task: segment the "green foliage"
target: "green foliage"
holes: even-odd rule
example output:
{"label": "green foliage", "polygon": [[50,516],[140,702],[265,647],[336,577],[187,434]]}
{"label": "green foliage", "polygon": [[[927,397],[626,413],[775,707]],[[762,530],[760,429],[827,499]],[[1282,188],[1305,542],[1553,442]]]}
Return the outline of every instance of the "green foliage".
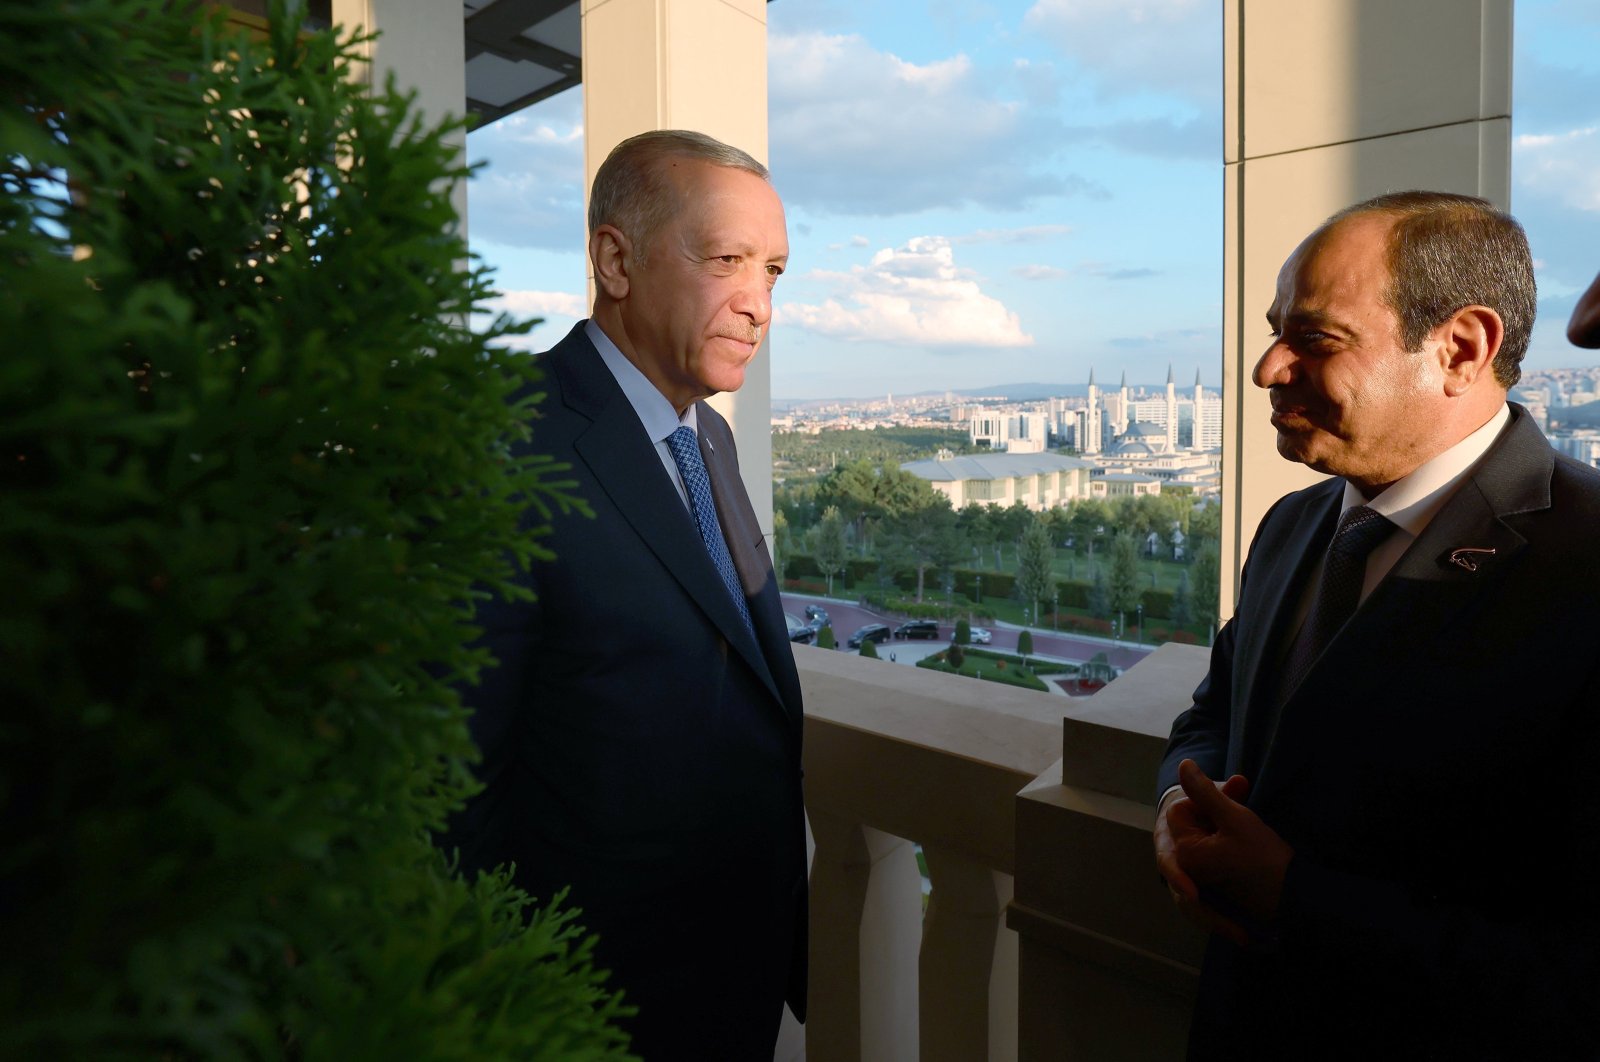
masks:
{"label": "green foliage", "polygon": [[1088,595],[1087,608],[1093,616],[1103,620],[1109,618],[1110,612],[1110,598],[1103,571],[1096,570]]}
{"label": "green foliage", "polygon": [[785,567],[794,548],[794,541],[788,519],[780,508],[774,512],[773,564],[775,576],[781,586],[785,574]]}
{"label": "green foliage", "polygon": [[921,604],[924,595],[926,573],[931,568],[945,568],[963,557],[967,548],[958,528],[956,516],[945,496],[930,489],[921,507],[887,514],[883,517],[879,543],[885,565],[892,570],[908,570],[914,573],[916,601]]}
{"label": "green foliage", "polygon": [[971,644],[971,626],[967,618],[963,617],[956,621],[953,641],[955,645],[964,646]]}
{"label": "green foliage", "polygon": [[848,557],[848,546],[844,519],[836,506],[829,506],[824,512],[821,520],[812,530],[809,539],[811,557],[817,568],[827,579],[828,592],[831,597],[834,576],[845,568]]}
{"label": "green foliage", "polygon": [[1031,631],[1024,629],[1019,634],[1017,644],[1017,650],[1020,655],[1025,658],[1031,655],[1034,650],[1033,638]]}
{"label": "green foliage", "polygon": [[0,625],[0,804],[5,856],[0,1005],[8,1056],[34,1058],[620,1058],[622,1036],[605,1023],[618,1012],[568,915],[535,907],[500,874],[463,882],[428,837],[472,790],[473,749],[454,687],[490,662],[469,645],[474,586],[510,594],[514,567],[542,554],[540,524],[575,506],[558,467],[512,449],[525,440],[536,372],[498,341],[522,328],[499,319],[481,336],[462,325],[489,294],[485,274],[467,270],[448,195],[461,128],[427,129],[392,90],[367,96],[350,77],[357,44],[299,29],[277,9],[267,39],[252,43],[187,4],[110,0],[44,4],[0,1],[0,188],[0,331],[11,343],[0,370],[0,579],[8,601]]}
{"label": "green foliage", "polygon": [[836,646],[836,639],[833,631],[831,627],[823,627],[818,633],[816,641],[817,646],[824,649],[834,649]]}
{"label": "green foliage", "polygon": [[1127,613],[1132,612],[1139,603],[1139,542],[1133,533],[1125,531],[1118,533],[1112,544],[1111,569],[1107,590],[1109,610]]}
{"label": "green foliage", "polygon": [[953,645],[949,650],[923,658],[914,665],[924,669],[962,675],[966,677],[998,682],[1040,692],[1048,692],[1048,686],[1025,666],[1007,667],[1007,661],[1002,658],[991,658],[977,650],[961,650],[962,662],[958,664],[952,662],[951,655],[961,649]]}
{"label": "green foliage", "polygon": [[860,645],[859,650],[859,656],[877,659],[880,655],[876,647],[876,643],[870,640],[863,640]]}
{"label": "green foliage", "polygon": [[1181,572],[1178,585],[1172,596],[1172,600],[1167,616],[1176,627],[1186,627],[1193,619],[1189,578],[1187,572]]}
{"label": "green foliage", "polygon": [[1220,578],[1221,560],[1220,551],[1215,540],[1207,540],[1197,551],[1193,566],[1194,578],[1193,606],[1195,622],[1203,627],[1214,627],[1217,623],[1220,604]]}
{"label": "green foliage", "polygon": [[779,474],[790,476],[827,467],[839,460],[863,460],[873,465],[895,464],[922,458],[932,458],[940,449],[964,454],[975,450],[965,429],[887,426],[868,429],[824,429],[814,435],[806,432],[774,431],[772,435],[774,467]]}
{"label": "green foliage", "polygon": [[952,668],[959,670],[965,662],[965,642],[959,641],[946,650],[946,660]]}
{"label": "green foliage", "polygon": [[1034,516],[1030,520],[1021,537],[1015,581],[1015,589],[1025,604],[1029,605],[1030,615],[1037,617],[1039,613],[1039,601],[1050,598],[1054,590],[1055,578],[1053,569],[1055,552],[1051,539],[1048,520]]}

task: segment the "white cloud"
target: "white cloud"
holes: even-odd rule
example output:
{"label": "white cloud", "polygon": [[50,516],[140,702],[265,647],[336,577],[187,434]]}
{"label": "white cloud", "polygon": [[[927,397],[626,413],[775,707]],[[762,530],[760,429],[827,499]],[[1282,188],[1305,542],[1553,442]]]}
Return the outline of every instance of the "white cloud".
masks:
{"label": "white cloud", "polygon": [[1140,91],[1177,95],[1205,109],[1215,109],[1221,98],[1222,5],[1213,0],[1037,0],[1023,18],[1023,29],[1041,35],[1095,78],[1102,97],[1124,96]]}
{"label": "white cloud", "polygon": [[1023,244],[1041,242],[1068,235],[1073,231],[1072,226],[1061,224],[1044,224],[1040,225],[1001,229],[989,229],[979,230],[952,238],[952,243],[963,244],[982,244],[986,243]]}
{"label": "white cloud", "polygon": [[1027,264],[1013,267],[1011,271],[1014,275],[1027,280],[1052,280],[1061,278],[1068,275],[1066,270],[1056,267],[1039,264]]}
{"label": "white cloud", "polygon": [[[572,293],[529,290],[511,290],[484,301],[484,313],[474,315],[473,326],[479,328],[486,328],[493,314],[504,313],[515,319],[545,318],[545,327],[536,327],[532,333],[509,337],[503,341],[507,347],[537,351],[547,349],[551,344],[549,324],[557,324],[562,332],[577,320],[588,316],[588,306],[584,297]],[[566,319],[552,322],[552,318]]]}
{"label": "white cloud", "polygon": [[1030,347],[1035,339],[1023,331],[1018,316],[993,297],[984,293],[971,273],[956,267],[950,239],[938,236],[915,237],[902,247],[877,251],[868,266],[857,266],[846,272],[815,271],[806,278],[832,288],[833,294],[819,305],[784,302],[776,311],[776,321],[841,340],[927,347]]}
{"label": "white cloud", "polygon": [[769,104],[772,167],[776,186],[790,204],[825,213],[886,216],[971,204],[1016,211],[1042,197],[1069,194],[1108,195],[1107,191],[1058,165],[1052,155],[1064,144],[1060,119],[1023,101],[1004,98],[1004,82],[977,70],[964,54],[919,65],[875,48],[857,35],[771,33],[768,44]]}
{"label": "white cloud", "polygon": [[1589,126],[1555,134],[1526,134],[1515,137],[1513,147],[1513,170],[1518,186],[1536,195],[1559,203],[1567,208],[1585,212],[1600,212],[1600,126]]}
{"label": "white cloud", "polygon": [[502,119],[468,136],[468,159],[492,159],[491,164],[477,171],[469,186],[469,219],[475,238],[498,244],[580,252],[584,249],[583,188],[584,170],[581,95],[571,90],[530,109]]}

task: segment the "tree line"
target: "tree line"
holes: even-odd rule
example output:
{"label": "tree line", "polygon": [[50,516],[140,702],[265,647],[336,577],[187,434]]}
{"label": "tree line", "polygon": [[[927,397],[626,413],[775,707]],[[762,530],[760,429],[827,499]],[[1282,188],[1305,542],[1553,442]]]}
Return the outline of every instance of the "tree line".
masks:
{"label": "tree line", "polygon": [[958,510],[928,482],[891,464],[857,460],[838,465],[810,482],[784,482],[775,487],[775,559],[781,577],[796,558],[821,575],[830,594],[839,575],[871,568],[882,583],[901,577],[919,604],[933,588],[967,585],[987,572],[1006,573],[989,584],[997,590],[1003,586],[1037,618],[1043,604],[1079,600],[1092,616],[1134,615],[1155,581],[1158,566],[1174,581],[1162,602],[1174,627],[1214,627],[1218,600],[1220,507],[1182,492],[1113,499],[1084,499],[1038,513],[1019,501],[1006,508],[971,503]]}

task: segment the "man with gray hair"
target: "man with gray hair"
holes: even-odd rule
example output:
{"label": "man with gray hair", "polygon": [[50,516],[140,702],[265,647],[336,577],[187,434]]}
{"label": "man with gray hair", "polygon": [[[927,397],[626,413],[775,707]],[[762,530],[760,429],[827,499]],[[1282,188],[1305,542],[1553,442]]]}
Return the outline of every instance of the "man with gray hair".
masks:
{"label": "man with gray hair", "polygon": [[1522,407],[1506,402],[1532,329],[1535,295],[1531,258],[1520,225],[1482,200],[1440,192],[1383,195],[1335,215],[1304,240],[1282,267],[1267,318],[1272,337],[1252,376],[1270,395],[1279,453],[1335,478],[1281,499],[1260,523],[1242,578],[1235,615],[1217,636],[1208,676],[1175,723],[1158,782],[1162,794],[1154,835],[1156,863],[1180,909],[1211,932],[1190,1039],[1191,1059],[1380,1058],[1543,1059],[1600,1058],[1600,918],[1592,894],[1600,859],[1600,790],[1590,773],[1600,758],[1600,669],[1594,649],[1600,578],[1593,554],[1600,521],[1600,474],[1553,451]]}
{"label": "man with gray hair", "polygon": [[593,313],[541,358],[549,388],[530,447],[567,464],[595,519],[559,515],[548,543],[555,559],[536,564],[527,581],[538,601],[484,607],[485,642],[501,663],[468,693],[486,786],[447,837],[469,869],[514,863],[518,883],[543,900],[567,886],[582,923],[599,935],[596,959],[639,1012],[629,1024],[634,1052],[648,1060],[771,1060],[784,1001],[804,1019],[806,870],[800,774],[802,696],[762,530],[740,480],[732,432],[702,399],[739,388],[772,318],[771,290],[788,257],[784,212],[764,167],[744,152],[696,132],[657,130],[621,142],[599,169],[591,192],[588,250],[596,284]]}

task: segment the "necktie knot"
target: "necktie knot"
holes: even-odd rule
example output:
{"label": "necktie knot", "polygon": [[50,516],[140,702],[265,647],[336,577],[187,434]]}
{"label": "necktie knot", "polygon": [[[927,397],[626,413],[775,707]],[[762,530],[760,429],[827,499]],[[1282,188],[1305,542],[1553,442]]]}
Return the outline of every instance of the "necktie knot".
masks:
{"label": "necktie knot", "polygon": [[1355,558],[1363,558],[1374,549],[1395,527],[1388,519],[1367,506],[1354,506],[1343,513],[1329,547],[1329,552],[1337,552]]}

